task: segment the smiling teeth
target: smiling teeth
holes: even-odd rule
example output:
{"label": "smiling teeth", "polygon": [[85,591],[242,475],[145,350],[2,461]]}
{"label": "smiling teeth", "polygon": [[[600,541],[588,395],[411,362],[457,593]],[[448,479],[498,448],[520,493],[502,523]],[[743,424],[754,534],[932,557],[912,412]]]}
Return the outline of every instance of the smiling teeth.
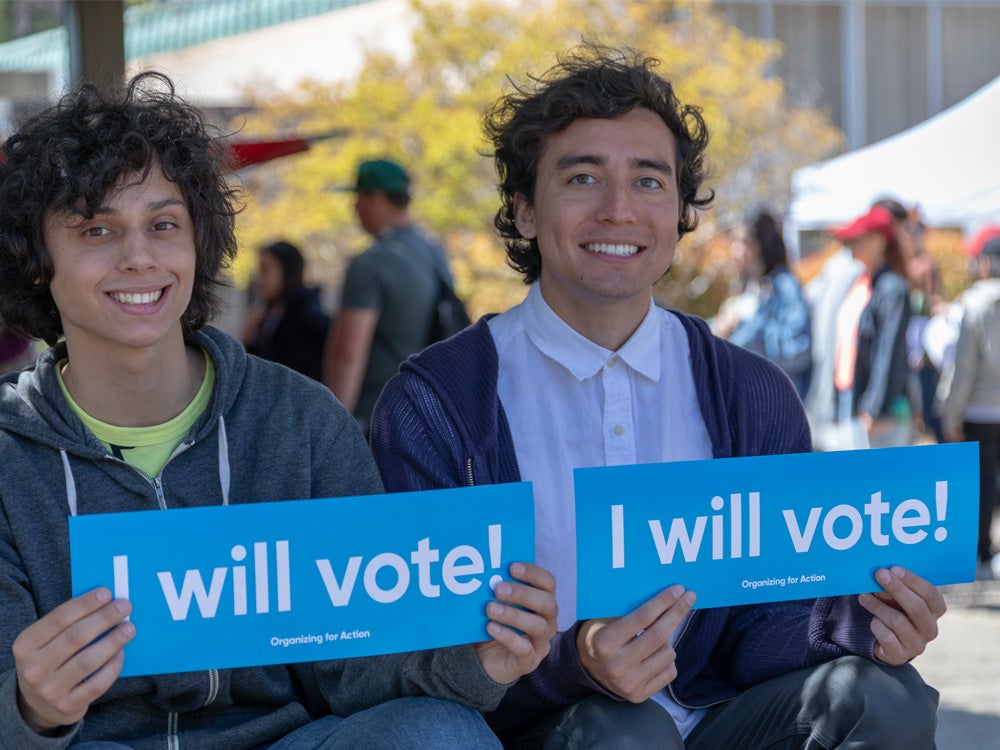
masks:
{"label": "smiling teeth", "polygon": [[589,250],[597,253],[617,256],[622,257],[627,257],[636,254],[639,249],[637,245],[625,244],[594,243],[584,246]]}
{"label": "smiling teeth", "polygon": [[158,290],[154,292],[142,293],[112,293],[110,296],[117,301],[123,304],[133,305],[148,304],[158,301],[162,295],[162,290]]}

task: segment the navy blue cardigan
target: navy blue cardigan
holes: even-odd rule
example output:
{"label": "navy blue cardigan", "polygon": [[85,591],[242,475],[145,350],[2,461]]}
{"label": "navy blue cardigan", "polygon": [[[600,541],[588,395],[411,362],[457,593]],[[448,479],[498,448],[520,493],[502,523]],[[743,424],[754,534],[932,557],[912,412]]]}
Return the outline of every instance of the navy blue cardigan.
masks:
{"label": "navy blue cardigan", "polygon": [[[497,391],[498,355],[485,318],[458,335],[434,345],[404,362],[398,375],[387,384],[376,407],[372,423],[372,448],[388,492],[520,481],[513,441]],[[690,708],[708,706],[731,699],[741,691],[770,678],[848,654],[872,657],[874,638],[870,630],[871,617],[852,596],[697,610],[676,644],[678,676],[666,689],[675,701]],[[787,376],[767,360],[713,336],[703,320],[675,312],[687,331],[697,396],[716,458],[811,451],[809,430],[802,406]],[[575,644],[575,627],[554,636],[551,651],[536,671],[515,683],[488,719],[496,731],[510,730],[603,689],[583,670]]]}

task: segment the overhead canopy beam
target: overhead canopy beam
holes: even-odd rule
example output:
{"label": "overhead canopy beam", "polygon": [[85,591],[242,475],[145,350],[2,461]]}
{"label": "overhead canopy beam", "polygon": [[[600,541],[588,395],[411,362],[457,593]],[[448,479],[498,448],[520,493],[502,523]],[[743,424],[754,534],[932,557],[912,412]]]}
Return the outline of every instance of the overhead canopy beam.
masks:
{"label": "overhead canopy beam", "polygon": [[101,85],[118,83],[122,80],[125,66],[124,37],[124,0],[67,0],[67,24],[70,51],[70,80],[73,85],[85,82]]}

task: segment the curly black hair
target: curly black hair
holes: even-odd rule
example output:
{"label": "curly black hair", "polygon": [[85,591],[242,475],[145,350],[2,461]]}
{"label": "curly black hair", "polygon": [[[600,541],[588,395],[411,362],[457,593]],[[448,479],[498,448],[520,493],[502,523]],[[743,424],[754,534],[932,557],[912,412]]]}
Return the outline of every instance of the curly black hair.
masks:
{"label": "curly black hair", "polygon": [[539,159],[547,137],[565,130],[579,118],[614,119],[642,106],[656,113],[675,136],[681,210],[678,225],[679,237],[695,229],[699,219],[696,209],[707,207],[714,198],[714,192],[699,196],[706,173],[704,154],[710,136],[699,108],[679,103],[671,83],[653,71],[660,61],[628,48],[618,49],[586,43],[560,56],[556,65],[540,76],[531,76],[523,86],[510,80],[513,91],[500,97],[484,114],[484,131],[493,148],[493,156],[500,181],[501,204],[493,223],[507,246],[507,263],[531,284],[541,273],[541,257],[536,240],[523,238],[515,224],[515,196],[519,193],[533,204]]}
{"label": "curly black hair", "polygon": [[240,208],[240,191],[227,177],[226,151],[216,130],[208,125],[200,111],[177,95],[172,81],[164,74],[145,71],[124,85],[102,89],[88,83],[61,98],[58,103],[25,122],[3,145],[0,167],[0,317],[22,334],[54,344],[62,333],[62,323],[49,288],[53,269],[43,238],[44,221],[50,214],[69,211],[89,219],[102,210],[108,196],[128,175],[144,176],[158,165],[166,178],[178,186],[192,218],[197,259],[191,300],[181,320],[186,333],[200,328],[218,312],[222,270],[236,257],[235,220]]}

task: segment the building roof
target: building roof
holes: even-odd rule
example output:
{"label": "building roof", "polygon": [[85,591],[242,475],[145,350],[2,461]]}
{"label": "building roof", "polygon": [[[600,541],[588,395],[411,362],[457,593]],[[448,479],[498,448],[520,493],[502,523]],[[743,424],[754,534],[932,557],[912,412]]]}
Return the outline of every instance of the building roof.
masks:
{"label": "building roof", "polygon": [[[373,0],[172,0],[167,2],[131,6],[126,9],[124,18],[125,34],[124,44],[126,61],[183,48],[353,6],[361,5]],[[65,27],[59,27],[0,44],[0,71],[39,71],[64,70],[68,68],[68,39]]]}

